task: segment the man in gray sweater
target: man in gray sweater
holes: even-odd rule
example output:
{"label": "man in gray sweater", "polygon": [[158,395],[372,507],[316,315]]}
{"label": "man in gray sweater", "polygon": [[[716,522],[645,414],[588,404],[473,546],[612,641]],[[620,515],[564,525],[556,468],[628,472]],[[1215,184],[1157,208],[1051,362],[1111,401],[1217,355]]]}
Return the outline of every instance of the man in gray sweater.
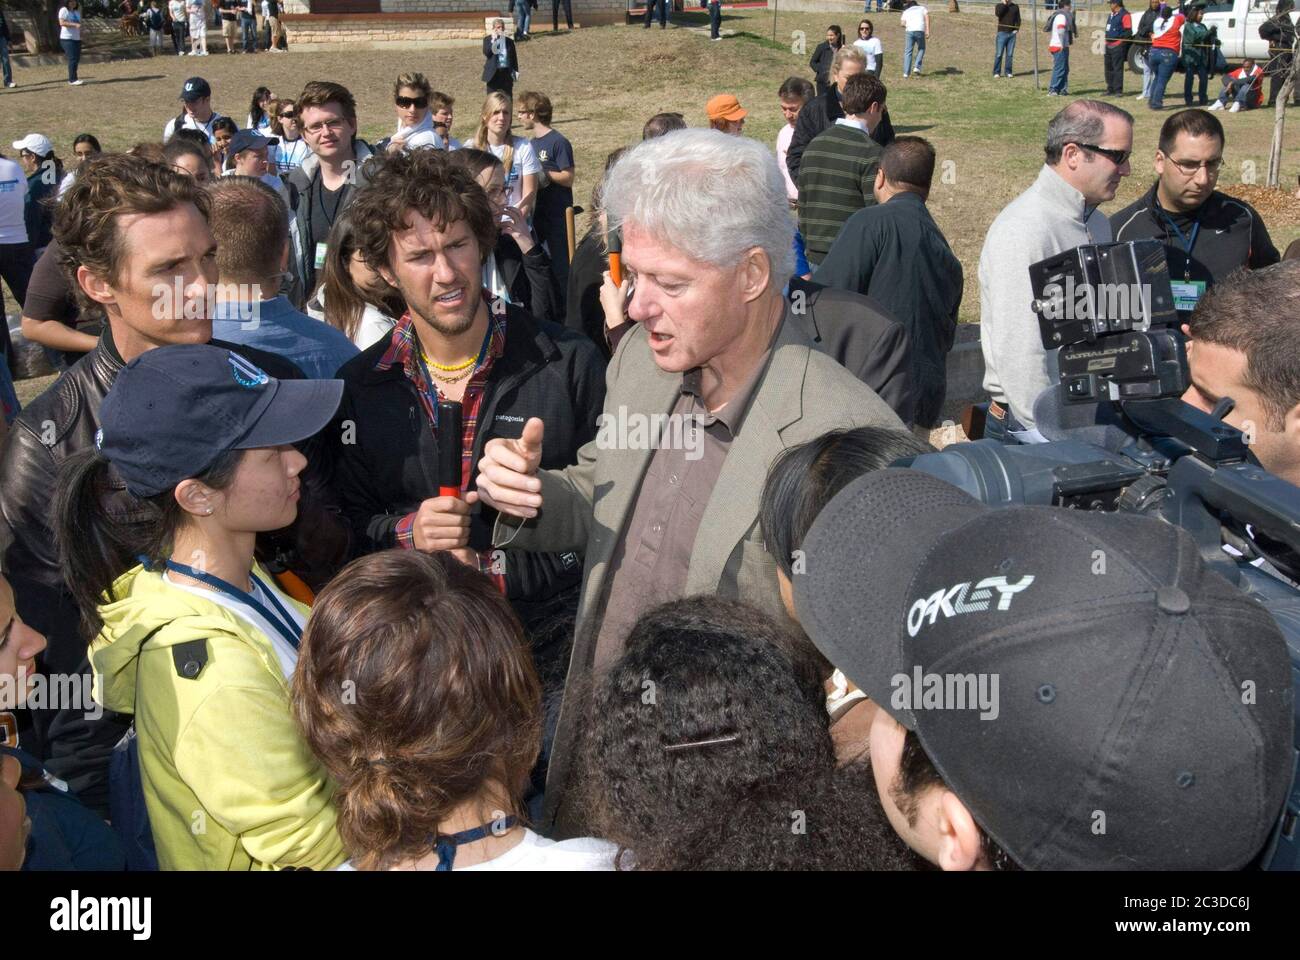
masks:
{"label": "man in gray sweater", "polygon": [[986,367],[983,386],[992,398],[985,436],[1000,438],[1033,429],[1033,401],[1051,384],[1027,269],[1033,263],[1082,244],[1110,242],[1112,234],[1106,217],[1096,208],[1114,197],[1121,179],[1131,174],[1129,159],[1132,149],[1132,115],[1117,107],[1097,100],[1078,100],[1063,109],[1048,124],[1045,165],[1032,185],[998,214],[987,234],[978,267],[981,305],[981,344]]}

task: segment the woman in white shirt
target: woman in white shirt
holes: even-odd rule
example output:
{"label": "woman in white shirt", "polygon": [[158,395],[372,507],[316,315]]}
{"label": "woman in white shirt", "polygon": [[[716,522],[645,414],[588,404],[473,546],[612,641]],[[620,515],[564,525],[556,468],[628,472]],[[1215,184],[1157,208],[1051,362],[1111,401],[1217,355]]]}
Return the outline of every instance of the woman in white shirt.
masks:
{"label": "woman in white shirt", "polygon": [[366,556],[348,565],[318,596],[303,641],[292,690],[295,717],[309,747],[335,780],[339,831],[354,867],[367,870],[501,871],[611,870],[615,847],[595,839],[546,840],[524,826],[525,794],[541,745],[543,722],[542,693],[525,634],[509,603],[493,581],[467,564],[474,556],[463,548],[459,529],[441,534],[435,527],[431,550],[390,550]]}
{"label": "woman in white shirt", "polygon": [[521,211],[530,224],[535,204],[539,178],[542,168],[529,141],[523,138],[511,136],[512,99],[499,91],[488,94],[485,100],[478,129],[471,143],[477,149],[489,151],[500,159],[506,172],[506,185],[509,205]]}
{"label": "woman in white shirt", "polygon": [[84,82],[78,79],[77,71],[81,53],[81,14],[79,8],[79,0],[66,0],[66,5],[60,8],[57,15],[60,28],[60,43],[67,59],[68,81],[69,85],[80,85]]}
{"label": "woman in white shirt", "polygon": [[863,18],[858,27],[858,35],[854,42],[855,46],[862,50],[866,58],[866,69],[879,77],[882,67],[883,43],[874,33],[874,26],[871,20]]}
{"label": "woman in white shirt", "polygon": [[358,250],[353,221],[346,208],[338,216],[330,232],[320,286],[306,305],[308,315],[328,323],[345,334],[361,351],[388,336],[406,309],[402,296],[363,260]]}
{"label": "woman in white shirt", "polygon": [[187,17],[185,0],[168,0],[167,7],[168,16],[172,25],[171,34],[175,55],[184,55],[184,40],[186,29]]}
{"label": "woman in white shirt", "polygon": [[259,86],[255,91],[251,100],[249,113],[246,119],[245,129],[253,130],[262,135],[270,137],[273,117],[269,110],[270,103],[275,99],[271,90],[264,86]]}
{"label": "woman in white shirt", "polygon": [[302,164],[311,154],[310,149],[302,137],[295,102],[291,100],[273,100],[268,106],[268,113],[272,116],[271,133],[279,139],[279,143],[271,150],[271,158],[276,167],[276,172],[282,177],[286,177]]}
{"label": "woman in white shirt", "polygon": [[394,99],[397,128],[392,136],[381,141],[376,146],[376,152],[393,153],[409,149],[428,148],[446,150],[446,140],[434,129],[433,112],[430,105],[432,86],[422,73],[408,72],[399,76],[394,85]]}

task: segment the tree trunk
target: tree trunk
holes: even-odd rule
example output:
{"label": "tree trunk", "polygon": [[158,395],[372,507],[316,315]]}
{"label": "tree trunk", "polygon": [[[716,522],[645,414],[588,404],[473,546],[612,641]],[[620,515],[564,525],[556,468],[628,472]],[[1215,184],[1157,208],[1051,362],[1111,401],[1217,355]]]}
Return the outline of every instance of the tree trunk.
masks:
{"label": "tree trunk", "polygon": [[1290,102],[1297,79],[1297,71],[1300,67],[1300,38],[1298,38],[1292,54],[1292,61],[1286,78],[1279,90],[1275,104],[1275,118],[1267,178],[1267,186],[1275,190],[1280,186],[1282,153],[1286,108]]}
{"label": "tree trunk", "polygon": [[36,49],[28,52],[57,53],[61,51],[58,39],[59,30],[57,20],[57,13],[61,3],[57,0],[12,0],[11,7],[29,15],[32,23],[32,32],[36,40]]}

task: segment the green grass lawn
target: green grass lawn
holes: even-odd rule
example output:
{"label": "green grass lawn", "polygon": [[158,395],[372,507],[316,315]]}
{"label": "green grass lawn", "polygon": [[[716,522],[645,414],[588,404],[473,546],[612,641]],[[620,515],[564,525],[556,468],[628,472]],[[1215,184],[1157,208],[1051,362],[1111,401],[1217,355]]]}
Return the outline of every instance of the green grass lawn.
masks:
{"label": "green grass lawn", "polygon": [[[807,60],[829,22],[840,23],[851,35],[861,14],[727,12],[723,28],[736,33],[718,44],[707,40],[707,15],[697,10],[677,18],[691,29],[649,30],[615,25],[550,36],[539,21],[533,41],[520,45],[521,74],[515,90],[536,89],[548,93],[556,107],[556,127],[574,142],[578,165],[576,196],[584,204],[610,150],[637,141],[645,118],[662,110],[681,110],[691,124],[705,124],[704,104],[715,92],[734,92],[750,112],[745,133],[772,144],[782,122],[775,91],[788,75],[811,76]],[[226,56],[219,37],[210,30],[210,58],[164,57],[82,65],[85,87],[69,88],[62,65],[17,70],[18,89],[0,90],[0,138],[5,146],[31,131],[46,133],[67,156],[75,133],[93,131],[109,150],[160,137],[165,122],[180,110],[176,97],[184,78],[199,73],[213,83],[215,108],[243,123],[252,90],[261,83],[291,96],[309,79],[327,78],[346,84],[358,98],[361,134],[372,141],[392,132],[391,81],[402,70],[419,70],[458,100],[454,134],[464,140],[473,133],[482,99],[481,52],[475,47],[421,51]],[[975,268],[984,234],[996,213],[1032,181],[1041,162],[1045,125],[1063,101],[1034,87],[1032,27],[1027,23],[1016,55],[1016,78],[992,79],[993,17],[988,5],[951,15],[935,4],[923,78],[901,79],[902,30],[896,13],[870,14],[884,45],[890,111],[897,129],[932,140],[941,163],[930,205],[966,271],[962,319],[979,318]],[[1270,110],[1222,116],[1229,135],[1221,185],[1264,182],[1273,121]],[[1175,74],[1162,116],[1133,99],[1141,78],[1130,73],[1122,106],[1136,113],[1134,173],[1107,209],[1113,213],[1140,195],[1151,182],[1151,162],[1162,117],[1182,105],[1182,76]],[[1099,95],[1104,88],[1101,56],[1093,51],[1093,27],[1082,24],[1069,86],[1076,97]],[[1300,203],[1265,212],[1265,220],[1279,249],[1300,235]],[[1293,191],[1300,168],[1300,111],[1292,109],[1283,178]],[[1044,43],[1040,44],[1040,66],[1051,69]]]}

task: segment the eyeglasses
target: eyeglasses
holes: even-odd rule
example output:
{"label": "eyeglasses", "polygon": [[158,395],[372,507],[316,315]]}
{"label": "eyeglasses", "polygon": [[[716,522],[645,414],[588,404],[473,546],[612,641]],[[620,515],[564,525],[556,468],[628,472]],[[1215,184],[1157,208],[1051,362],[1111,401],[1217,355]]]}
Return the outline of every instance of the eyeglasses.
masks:
{"label": "eyeglasses", "polygon": [[1218,174],[1223,164],[1222,157],[1204,161],[1178,160],[1171,157],[1168,158],[1185,176],[1195,176],[1203,166],[1209,175],[1214,176]]}
{"label": "eyeglasses", "polygon": [[296,114],[292,111],[288,111],[277,114],[280,119],[294,119]]}
{"label": "eyeglasses", "polygon": [[394,101],[396,105],[401,108],[407,108],[414,107],[420,109],[425,109],[428,105],[428,97],[422,96],[413,98],[397,96]]}
{"label": "eyeglasses", "polygon": [[1128,161],[1131,155],[1132,151],[1125,151],[1108,148],[1104,148],[1096,145],[1073,141],[1074,145],[1086,150],[1102,155],[1108,159],[1117,166],[1121,166]]}
{"label": "eyeglasses", "polygon": [[307,134],[317,135],[328,129],[331,132],[340,132],[346,127],[346,121],[339,118],[319,122],[303,128]]}

